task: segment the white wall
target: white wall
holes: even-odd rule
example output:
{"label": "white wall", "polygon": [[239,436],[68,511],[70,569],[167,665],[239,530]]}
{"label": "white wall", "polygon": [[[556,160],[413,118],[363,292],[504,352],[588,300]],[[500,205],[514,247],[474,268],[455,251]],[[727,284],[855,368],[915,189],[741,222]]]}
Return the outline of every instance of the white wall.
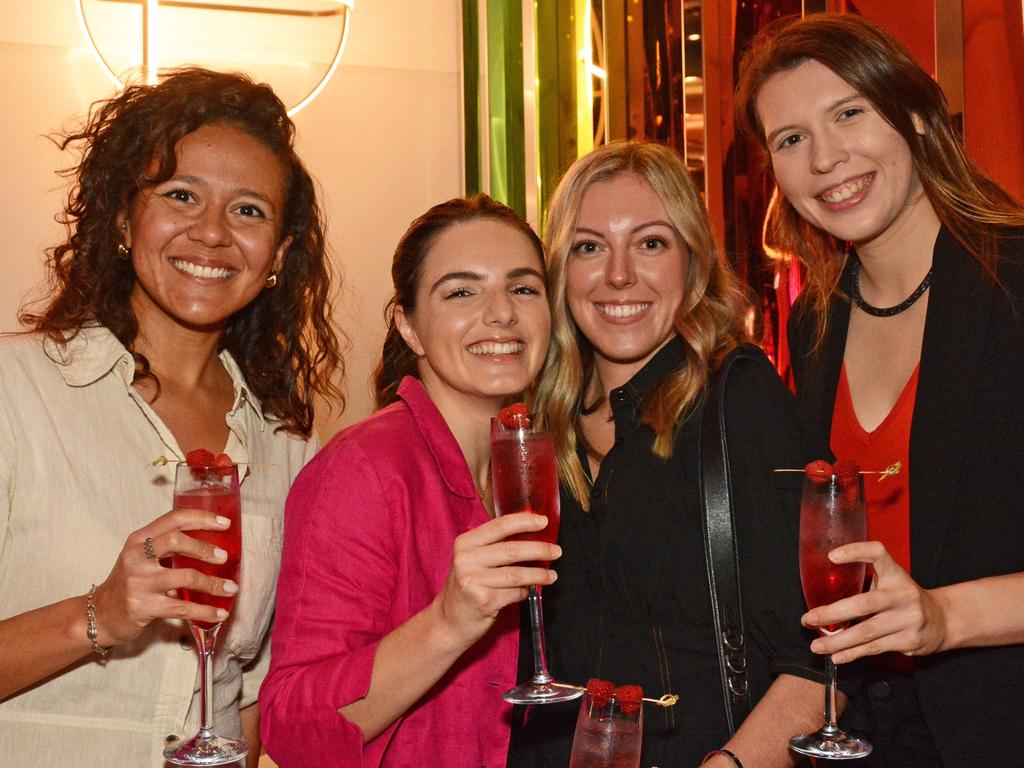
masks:
{"label": "white wall", "polygon": [[[332,81],[312,104],[296,116],[300,154],[322,186],[324,208],[328,214],[330,242],[345,285],[336,313],[351,342],[347,355],[347,409],[342,416],[323,417],[322,437],[366,416],[372,409],[368,378],[383,339],[382,308],[391,290],[389,269],[393,247],[410,221],[431,205],[461,193],[460,71],[459,0],[357,0],[344,57]],[[0,331],[17,329],[16,312],[27,294],[44,280],[43,250],[61,239],[62,229],[52,219],[61,207],[65,183],[54,171],[71,164],[72,158],[59,152],[44,136],[84,113],[91,101],[111,95],[111,87],[82,41],[73,0],[0,0],[0,209]]]}

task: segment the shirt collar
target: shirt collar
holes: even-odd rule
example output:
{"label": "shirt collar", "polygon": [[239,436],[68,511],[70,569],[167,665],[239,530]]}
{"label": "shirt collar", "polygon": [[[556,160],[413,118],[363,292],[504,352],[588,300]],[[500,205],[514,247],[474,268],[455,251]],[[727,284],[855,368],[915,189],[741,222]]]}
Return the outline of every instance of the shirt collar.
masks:
{"label": "shirt collar", "polygon": [[[129,387],[135,379],[135,359],[113,333],[103,326],[96,325],[83,327],[63,345],[47,336],[44,340],[44,348],[48,356],[57,363],[58,372],[70,387],[85,387],[112,373],[120,378]],[[256,417],[261,429],[265,428],[265,422],[260,401],[251,392],[238,365],[227,350],[222,350],[218,356],[233,382],[234,396],[231,414],[243,406],[251,408]]]}
{"label": "shirt collar", "polygon": [[642,402],[647,393],[673,371],[679,368],[685,361],[683,340],[677,335],[671,339],[624,385],[611,391],[609,397],[617,437],[627,434],[636,422]]}
{"label": "shirt collar", "polygon": [[631,406],[636,407],[651,389],[663,380],[667,375],[676,370],[685,362],[684,343],[679,336],[675,335],[624,385],[611,391],[610,396],[613,412],[619,407]]}
{"label": "shirt collar", "polygon": [[419,379],[412,376],[405,376],[400,383],[397,394],[409,409],[445,484],[452,493],[465,498],[476,498],[477,494],[463,453],[443,416],[430,398]]}

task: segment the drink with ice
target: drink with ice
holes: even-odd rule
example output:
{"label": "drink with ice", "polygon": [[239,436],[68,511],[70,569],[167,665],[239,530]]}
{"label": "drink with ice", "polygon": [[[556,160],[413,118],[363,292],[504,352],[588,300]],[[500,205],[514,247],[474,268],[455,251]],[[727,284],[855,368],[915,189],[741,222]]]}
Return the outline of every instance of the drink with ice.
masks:
{"label": "drink with ice", "polygon": [[620,701],[616,694],[606,695],[594,695],[591,691],[592,684],[604,681],[591,681],[588,685],[588,692],[582,701],[574,735],[569,768],[638,768],[640,764],[643,727],[642,706],[640,701],[628,702]]}

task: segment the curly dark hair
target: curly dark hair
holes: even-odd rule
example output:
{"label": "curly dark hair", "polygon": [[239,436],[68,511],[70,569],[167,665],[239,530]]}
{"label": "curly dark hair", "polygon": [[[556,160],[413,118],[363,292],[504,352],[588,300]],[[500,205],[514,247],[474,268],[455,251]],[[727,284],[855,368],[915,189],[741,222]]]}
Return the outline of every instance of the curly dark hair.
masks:
{"label": "curly dark hair", "polygon": [[544,263],[544,248],[537,234],[513,209],[484,194],[478,194],[468,198],[454,198],[434,206],[412,222],[398,243],[393,257],[392,272],[394,292],[385,308],[386,335],[381,356],[373,375],[376,408],[381,408],[397,400],[397,390],[402,378],[407,375],[418,376],[417,357],[406,344],[395,324],[394,311],[399,305],[410,315],[415,309],[417,292],[424,262],[431,248],[450,227],[463,222],[487,219],[503,223],[524,234],[534,248],[541,263]]}
{"label": "curly dark hair", "polygon": [[64,344],[84,326],[98,323],[108,328],[135,357],[140,377],[155,378],[145,357],[132,348],[140,328],[129,300],[136,279],[131,261],[117,257],[121,236],[116,222],[142,188],[165,181],[175,173],[177,144],[183,137],[208,124],[227,124],[262,142],[278,158],[286,174],[286,202],[280,239],[291,238],[275,288],[262,291],[251,303],[231,317],[219,343],[238,364],[253,394],[260,399],[264,413],[277,419],[280,429],[306,436],[312,432],[314,400],[317,395],[345,403],[334,377],[345,369],[331,312],[332,272],[326,248],[323,218],[312,179],[293,149],[295,128],[283,104],[268,85],[255,83],[245,75],[191,67],[173,70],[158,85],[131,84],[113,98],[93,104],[83,126],[54,139],[62,151],[75,146],[80,152],[80,162],[63,173],[74,179],[63,211],[56,219],[66,227],[68,240],[47,251],[53,298],[38,312],[22,307],[20,322]]}

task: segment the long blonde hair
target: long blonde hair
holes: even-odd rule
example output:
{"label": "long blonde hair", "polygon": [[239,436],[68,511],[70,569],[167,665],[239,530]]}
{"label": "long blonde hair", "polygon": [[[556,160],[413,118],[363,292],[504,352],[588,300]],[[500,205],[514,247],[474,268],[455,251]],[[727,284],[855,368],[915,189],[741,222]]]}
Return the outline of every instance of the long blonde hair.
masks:
{"label": "long blonde hair", "polygon": [[[939,219],[994,280],[1001,229],[1024,226],[1024,206],[974,165],[966,156],[941,88],[884,29],[856,15],[820,13],[801,19],[781,18],[760,33],[742,59],[735,101],[737,122],[767,148],[756,102],[761,89],[772,76],[813,59],[826,66],[868,100],[909,146],[915,171]],[[806,268],[805,291],[818,318],[819,339],[824,335],[828,303],[837,290],[848,246],[803,219],[784,196],[778,193],[778,204],[772,208],[765,231],[773,246],[794,254]],[[915,127],[915,117],[924,125],[923,135]]]}
{"label": "long blonde hair", "polygon": [[587,479],[576,453],[577,437],[587,387],[594,374],[593,348],[574,323],[567,301],[567,268],[583,198],[591,185],[624,174],[635,174],[644,179],[661,199],[669,219],[689,249],[684,298],[674,317],[675,328],[684,343],[686,364],[658,384],[643,403],[643,421],[655,431],[654,454],[667,459],[672,453],[675,430],[700,398],[710,372],[744,337],[742,326],[745,297],[712,232],[700,195],[679,156],[667,147],[649,142],[631,141],[606,144],[576,161],[561,179],[549,206],[545,236],[548,279],[552,310],[552,339],[537,391],[537,409],[546,412],[554,438],[560,477],[585,509],[590,509]]}

